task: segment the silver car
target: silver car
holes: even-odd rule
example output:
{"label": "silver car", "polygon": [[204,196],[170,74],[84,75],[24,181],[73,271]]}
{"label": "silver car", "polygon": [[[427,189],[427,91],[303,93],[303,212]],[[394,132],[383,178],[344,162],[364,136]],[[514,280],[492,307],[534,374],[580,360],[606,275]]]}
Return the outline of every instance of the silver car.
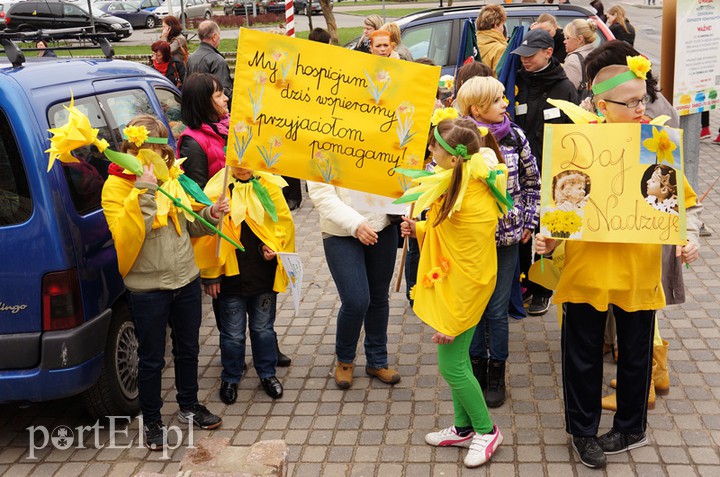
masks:
{"label": "silver car", "polygon": [[[182,21],[183,17],[186,19],[197,18],[201,18],[210,19],[212,16],[212,5],[205,0],[183,0],[185,4],[181,5],[181,0],[172,0],[172,7],[173,15]],[[169,0],[166,0],[165,3],[154,10],[155,15],[162,18],[169,14]]]}

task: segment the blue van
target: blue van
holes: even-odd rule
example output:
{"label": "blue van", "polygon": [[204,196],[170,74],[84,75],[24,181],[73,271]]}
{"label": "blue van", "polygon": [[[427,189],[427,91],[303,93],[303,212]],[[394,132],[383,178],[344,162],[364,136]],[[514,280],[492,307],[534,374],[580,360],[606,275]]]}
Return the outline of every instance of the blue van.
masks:
{"label": "blue van", "polygon": [[145,112],[165,119],[170,128],[179,118],[179,93],[162,75],[147,67],[134,63],[109,59],[55,59],[43,61],[28,61],[16,67],[0,59],[0,258],[0,403],[28,403],[80,395],[92,417],[135,415],[138,411],[137,370],[137,344],[111,237],[99,202],[109,163],[93,146],[77,150],[74,154],[81,161],[76,164],[57,163],[48,173],[49,128],[64,124],[72,94],[76,106],[89,117],[92,125],[114,150],[120,150],[121,130],[133,116]]}

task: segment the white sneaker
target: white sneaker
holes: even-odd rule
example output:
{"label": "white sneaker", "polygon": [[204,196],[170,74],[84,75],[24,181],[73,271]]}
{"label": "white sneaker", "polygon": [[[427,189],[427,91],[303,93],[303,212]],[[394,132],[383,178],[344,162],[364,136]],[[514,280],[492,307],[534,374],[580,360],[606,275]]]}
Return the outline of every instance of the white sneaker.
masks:
{"label": "white sneaker", "polygon": [[503,437],[498,427],[494,424],[492,434],[475,434],[472,440],[467,454],[464,459],[464,465],[469,468],[478,467],[490,460],[495,451],[503,441]]}
{"label": "white sneaker", "polygon": [[475,432],[471,432],[464,436],[458,435],[454,426],[435,432],[427,433],[425,439],[427,444],[438,447],[454,446],[463,447],[470,447],[471,442],[476,434]]}

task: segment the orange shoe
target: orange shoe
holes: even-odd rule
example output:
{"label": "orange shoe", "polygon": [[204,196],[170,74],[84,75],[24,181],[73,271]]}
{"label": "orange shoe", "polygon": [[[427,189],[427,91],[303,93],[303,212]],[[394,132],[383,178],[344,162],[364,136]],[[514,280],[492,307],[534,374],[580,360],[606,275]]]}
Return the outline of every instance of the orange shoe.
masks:
{"label": "orange shoe", "polygon": [[366,372],[369,376],[377,378],[384,383],[388,384],[393,385],[397,383],[402,379],[398,372],[389,368],[383,368],[377,369],[366,367]]}
{"label": "orange shoe", "polygon": [[336,385],[341,389],[347,389],[351,387],[353,379],[353,375],[354,363],[344,363],[338,362],[336,366],[335,373],[334,377]]}

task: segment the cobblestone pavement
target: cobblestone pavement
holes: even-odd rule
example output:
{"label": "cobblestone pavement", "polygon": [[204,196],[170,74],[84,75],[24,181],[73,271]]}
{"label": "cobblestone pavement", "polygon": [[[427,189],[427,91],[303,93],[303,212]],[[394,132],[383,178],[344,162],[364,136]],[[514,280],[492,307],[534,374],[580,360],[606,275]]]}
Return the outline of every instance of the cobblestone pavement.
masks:
{"label": "cobblestone pavement", "polygon": [[[295,213],[299,250],[304,260],[307,284],[299,318],[294,316],[291,297],[282,294],[277,322],[281,349],[293,358],[292,366],[277,372],[286,389],[282,399],[272,402],[262,390],[252,368],[240,385],[238,403],[226,407],[218,398],[220,363],[217,332],[209,302],[205,304],[205,316],[201,330],[200,399],[225,420],[221,430],[193,432],[195,440],[208,435],[229,437],[235,445],[248,445],[262,439],[284,439],[289,446],[289,475],[300,477],[325,476],[504,476],[645,475],[720,476],[720,264],[719,189],[714,189],[705,200],[704,220],[714,235],[702,239],[701,259],[685,272],[689,302],[660,312],[661,331],[670,344],[669,358],[672,386],[669,396],[658,397],[655,410],[649,412],[649,446],[609,458],[607,470],[595,472],[582,466],[570,450],[563,426],[559,333],[554,305],[546,316],[510,322],[509,401],[491,413],[506,438],[489,465],[471,471],[462,466],[463,451],[453,448],[434,449],[424,444],[424,433],[451,424],[453,411],[448,388],[437,372],[435,346],[430,342],[431,332],[409,309],[403,293],[392,293],[389,332],[389,356],[404,378],[396,387],[388,387],[363,375],[364,358],[360,353],[351,390],[337,390],[330,376],[333,364],[335,320],[339,305],[335,287],[325,264],[318,226],[318,216],[308,199]],[[98,442],[94,444],[94,433],[87,431],[83,449],[76,443],[63,451],[51,442],[29,459],[29,426],[70,427],[93,425],[75,398],[24,407],[0,406],[0,476],[127,476],[142,470],[176,474],[185,447],[172,451],[167,460],[138,446],[138,420],[131,423],[127,437],[118,437],[116,445],[132,443],[126,448],[111,448],[107,429],[98,433]],[[704,141],[701,147],[701,180],[698,192],[701,196],[720,173],[720,146]],[[164,374],[165,405],[163,411],[165,422],[179,427],[173,389],[173,366],[170,361]],[[610,429],[612,415],[604,413],[600,432]],[[606,382],[614,376],[615,366],[608,360],[605,368]]]}

